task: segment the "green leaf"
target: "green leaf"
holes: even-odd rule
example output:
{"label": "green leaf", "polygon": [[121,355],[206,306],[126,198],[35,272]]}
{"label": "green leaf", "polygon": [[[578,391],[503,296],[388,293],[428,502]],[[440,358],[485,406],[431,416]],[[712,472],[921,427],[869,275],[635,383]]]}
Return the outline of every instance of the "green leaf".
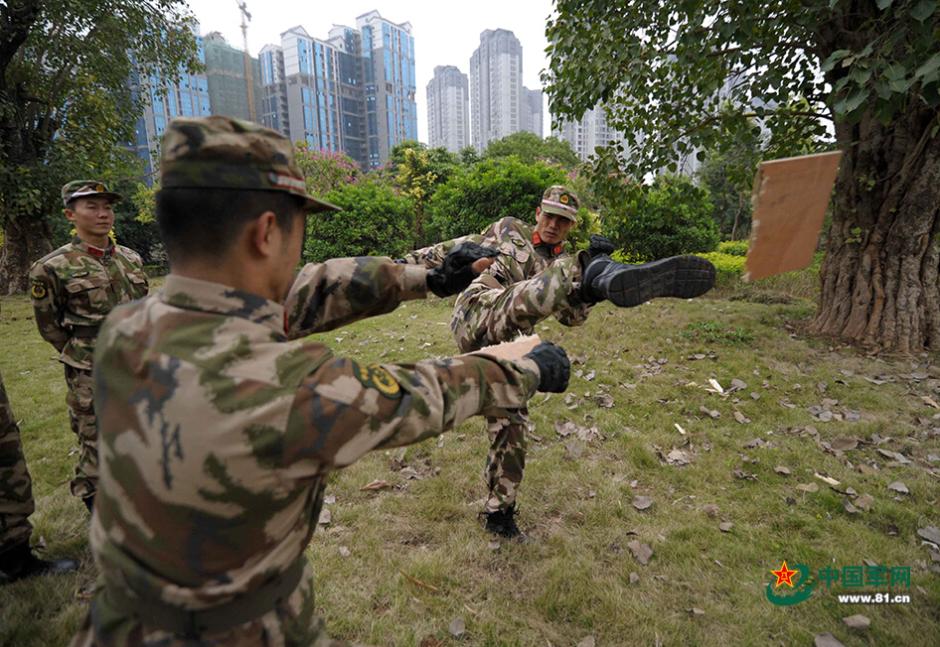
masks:
{"label": "green leaf", "polygon": [[827,72],[834,68],[835,64],[849,55],[852,51],[845,49],[841,49],[835,51],[826,58],[821,65],[822,71]]}
{"label": "green leaf", "polygon": [[935,54],[916,70],[914,76],[916,78],[924,77],[932,72],[936,72],[940,67],[940,53]]}
{"label": "green leaf", "polygon": [[936,9],[936,0],[920,0],[910,11],[910,15],[919,22],[922,23],[934,13]]}
{"label": "green leaf", "polygon": [[861,66],[855,66],[850,70],[849,76],[858,86],[863,86],[868,82],[871,77],[872,73],[871,69]]}
{"label": "green leaf", "polygon": [[903,79],[906,75],[906,68],[899,63],[894,63],[885,67],[884,73],[885,77],[890,80],[894,80]]}
{"label": "green leaf", "polygon": [[913,79],[895,79],[890,81],[889,86],[893,92],[900,94],[905,94],[910,88],[914,81]]}
{"label": "green leaf", "polygon": [[835,112],[841,116],[849,115],[862,105],[867,99],[869,95],[869,91],[859,89],[848,96],[836,102],[834,106]]}
{"label": "green leaf", "polygon": [[893,2],[893,0],[877,0],[877,5],[879,9],[883,11],[884,10],[890,6]]}

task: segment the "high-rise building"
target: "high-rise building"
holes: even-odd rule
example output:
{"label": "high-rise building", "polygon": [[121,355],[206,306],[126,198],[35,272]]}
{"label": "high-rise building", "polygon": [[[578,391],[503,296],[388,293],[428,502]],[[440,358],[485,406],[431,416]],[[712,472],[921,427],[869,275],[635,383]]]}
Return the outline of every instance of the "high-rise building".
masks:
{"label": "high-rise building", "polygon": [[580,120],[563,122],[555,127],[553,134],[560,139],[568,142],[580,159],[585,161],[595,152],[595,148],[613,143],[622,142],[624,139],[620,133],[608,125],[605,109],[599,105],[584,113]]}
{"label": "high-rise building", "polygon": [[284,73],[284,55],[281,46],[269,44],[262,48],[259,55],[261,92],[261,110],[259,114],[259,120],[262,125],[288,136],[289,132],[288,106],[286,85]]}
{"label": "high-rise building", "polygon": [[522,91],[521,114],[521,130],[531,132],[537,135],[541,138],[543,135],[543,103],[541,90],[531,90],[523,87]]}
{"label": "high-rise building", "polygon": [[[143,158],[148,185],[152,181],[153,165],[159,154],[160,139],[169,121],[177,117],[196,117],[209,116],[211,113],[207,79],[204,73],[191,74],[181,67],[179,79],[171,84],[155,74],[145,78],[134,72],[129,80],[129,88],[133,98],[143,98],[144,111],[137,123],[134,148],[139,157]],[[206,58],[203,37],[196,36],[197,56],[200,63],[205,64]]]}
{"label": "high-rise building", "polygon": [[[251,118],[251,112],[248,105],[248,87],[245,71],[244,52],[228,44],[219,32],[212,32],[204,37],[205,59],[205,75],[207,80],[211,114],[231,116],[247,120]],[[259,61],[251,57],[253,94],[255,98],[255,121],[259,121],[261,113],[261,79]]]}
{"label": "high-rise building", "polygon": [[431,147],[443,147],[455,153],[470,145],[469,128],[469,102],[468,79],[456,66],[435,66],[434,76],[427,86],[428,121],[429,127],[429,143]]}
{"label": "high-rise building", "polygon": [[368,139],[367,151],[369,168],[376,168],[388,160],[391,149],[398,143],[408,140],[417,140],[417,121],[414,41],[411,24],[407,22],[398,24],[382,18],[378,11],[372,11],[357,17],[356,24],[361,33],[361,51],[364,69],[364,81]]}
{"label": "high-rise building", "polygon": [[482,152],[491,140],[499,139],[521,130],[522,74],[522,50],[520,42],[510,30],[497,29],[481,32],[479,48],[472,55],[470,63],[471,117],[472,141],[477,150]]}

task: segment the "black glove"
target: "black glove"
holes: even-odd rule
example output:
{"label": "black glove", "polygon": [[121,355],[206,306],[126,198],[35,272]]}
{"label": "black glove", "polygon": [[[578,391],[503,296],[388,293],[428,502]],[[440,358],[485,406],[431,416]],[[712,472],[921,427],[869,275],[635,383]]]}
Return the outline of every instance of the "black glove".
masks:
{"label": "black glove", "polygon": [[590,237],[590,243],[587,251],[591,259],[601,255],[610,255],[616,250],[613,244],[607,237],[593,233]]}
{"label": "black glove", "polygon": [[540,380],[537,390],[541,392],[562,392],[566,390],[569,382],[570,374],[570,362],[564,349],[550,342],[542,342],[524,356],[531,359],[538,365],[540,373]]}
{"label": "black glove", "polygon": [[472,264],[479,259],[496,257],[500,254],[496,249],[484,247],[478,244],[470,242],[463,242],[451,249],[445,257],[441,266],[429,271],[427,277],[428,288],[436,295],[440,297],[446,297],[459,293],[467,287],[477,275],[472,268]]}

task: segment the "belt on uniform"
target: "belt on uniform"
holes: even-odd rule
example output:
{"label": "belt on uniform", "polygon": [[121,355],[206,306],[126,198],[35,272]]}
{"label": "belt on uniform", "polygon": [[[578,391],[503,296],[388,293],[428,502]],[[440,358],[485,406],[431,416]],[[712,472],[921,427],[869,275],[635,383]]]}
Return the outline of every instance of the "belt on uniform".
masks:
{"label": "belt on uniform", "polygon": [[[145,598],[125,596],[117,587],[109,587],[106,583],[99,595],[103,596],[105,605],[121,613],[134,616],[145,627],[169,632],[186,637],[196,637],[200,635],[222,632],[252,621],[271,611],[295,590],[303,574],[305,560],[302,556],[279,577],[246,595],[239,596],[228,602],[205,609],[191,610],[170,604],[161,599],[150,597]],[[96,609],[93,603],[91,615],[96,616]]]}
{"label": "belt on uniform", "polygon": [[80,339],[87,339],[94,340],[98,335],[101,326],[76,326],[71,329],[71,336]]}

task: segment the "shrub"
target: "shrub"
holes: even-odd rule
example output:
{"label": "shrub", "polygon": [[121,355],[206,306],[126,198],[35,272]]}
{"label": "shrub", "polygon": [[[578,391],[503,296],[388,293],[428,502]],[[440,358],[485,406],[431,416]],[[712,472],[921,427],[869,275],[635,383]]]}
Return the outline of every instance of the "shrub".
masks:
{"label": "shrub", "polygon": [[747,254],[749,247],[749,242],[745,240],[738,240],[734,241],[723,241],[718,244],[717,251],[724,254],[745,257]]}
{"label": "shrub", "polygon": [[506,158],[484,160],[472,167],[457,172],[446,182],[437,189],[427,206],[428,221],[426,230],[432,240],[442,241],[473,233],[479,233],[490,224],[503,217],[512,216],[529,223],[534,223],[534,213],[544,191],[549,185],[565,183],[564,169],[539,162],[526,164],[513,156]]}
{"label": "shrub", "polygon": [[613,242],[627,254],[650,260],[686,253],[707,252],[714,250],[719,238],[717,227],[711,216],[712,207],[707,189],[695,186],[686,176],[664,175],[657,178],[653,185],[624,202],[622,210],[613,209],[604,218],[605,230]]}
{"label": "shrub", "polygon": [[327,194],[325,198],[343,209],[339,212],[330,212],[312,215],[308,219],[304,253],[305,260],[315,262],[335,257],[377,255],[399,257],[413,248],[414,206],[410,199],[397,193],[392,187],[376,181],[364,180],[358,183],[341,186]]}

